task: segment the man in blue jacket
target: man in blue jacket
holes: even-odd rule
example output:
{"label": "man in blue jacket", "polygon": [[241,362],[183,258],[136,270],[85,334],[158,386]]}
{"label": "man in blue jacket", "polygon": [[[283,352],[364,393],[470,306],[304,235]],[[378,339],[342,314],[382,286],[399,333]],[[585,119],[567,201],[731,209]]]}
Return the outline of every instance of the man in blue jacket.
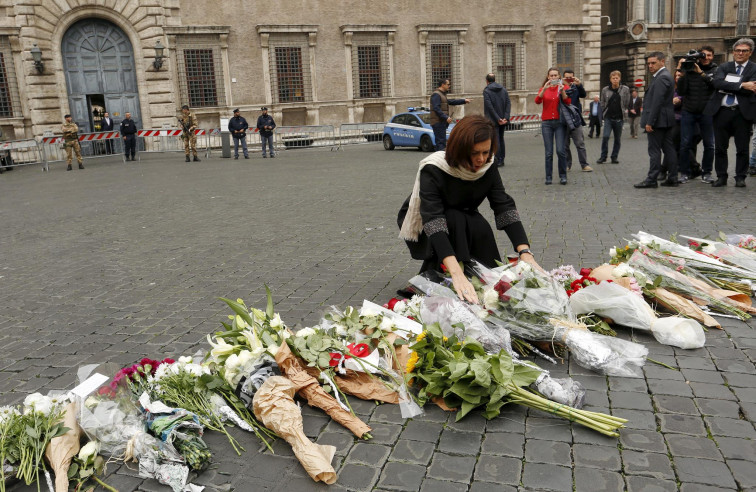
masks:
{"label": "man in blue jacket", "polygon": [[238,159],[239,155],[238,149],[240,144],[242,146],[244,158],[248,160],[248,152],[246,140],[246,131],[249,127],[249,126],[245,118],[240,115],[240,111],[238,108],[233,110],[233,117],[229,120],[228,129],[234,140],[234,159]]}
{"label": "man in blue jacket", "polygon": [[570,141],[574,142],[577,150],[578,158],[583,172],[591,172],[594,170],[588,165],[586,150],[584,140],[583,126],[585,126],[585,122],[582,116],[582,105],[579,98],[586,98],[586,92],[580,80],[576,78],[572,69],[566,69],[563,73],[563,78],[564,84],[569,87],[565,91],[568,96],[571,100],[571,104],[579,111],[581,122],[581,126],[569,131],[569,135],[565,140],[566,164],[568,171],[572,167],[572,155],[570,149]]}
{"label": "man in blue jacket", "polygon": [[509,123],[511,107],[511,102],[507,90],[500,84],[495,82],[495,76],[492,72],[486,75],[487,85],[483,92],[485,116],[493,122],[498,131],[498,150],[493,163],[499,167],[504,167],[505,151],[504,134],[505,126]]}

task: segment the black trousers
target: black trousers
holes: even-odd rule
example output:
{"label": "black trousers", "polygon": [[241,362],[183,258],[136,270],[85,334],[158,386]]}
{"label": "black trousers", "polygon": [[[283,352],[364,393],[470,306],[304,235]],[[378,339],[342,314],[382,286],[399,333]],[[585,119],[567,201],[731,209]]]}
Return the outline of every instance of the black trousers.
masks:
{"label": "black trousers", "polygon": [[498,149],[495,158],[496,164],[503,162],[505,159],[506,154],[505,149],[505,143],[504,139],[505,125],[498,125],[497,123],[493,123],[497,126],[498,136]]}
{"label": "black trousers", "polygon": [[124,141],[124,151],[127,158],[130,155],[133,158],[136,152],[136,134],[132,134],[128,135],[124,135],[125,140]]}
{"label": "black trousers", "polygon": [[601,119],[597,116],[592,116],[592,114],[589,118],[589,136],[592,137],[594,133],[594,128],[597,137],[600,137],[601,131]]}
{"label": "black trousers", "polygon": [[667,169],[668,175],[668,179],[676,181],[678,172],[677,151],[674,145],[673,138],[673,127],[667,128],[653,128],[653,132],[647,133],[648,141],[648,150],[650,165],[646,181],[655,181],[661,171],[661,154],[664,153],[664,159]]}
{"label": "black trousers", "polygon": [[723,107],[713,116],[715,143],[715,170],[718,178],[728,178],[728,151],[730,138],[734,137],[736,152],[736,160],[735,173],[736,179],[745,179],[748,172],[750,143],[753,122],[745,119],[738,108],[731,109]]}

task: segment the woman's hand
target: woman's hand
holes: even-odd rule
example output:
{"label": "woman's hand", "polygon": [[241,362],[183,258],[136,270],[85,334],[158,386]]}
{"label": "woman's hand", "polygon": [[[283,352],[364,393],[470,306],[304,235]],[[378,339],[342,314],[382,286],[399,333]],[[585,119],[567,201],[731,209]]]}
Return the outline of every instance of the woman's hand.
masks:
{"label": "woman's hand", "polygon": [[526,262],[539,271],[545,274],[546,273],[544,269],[537,263],[534,257],[531,253],[523,253],[520,257],[520,261]]}
{"label": "woman's hand", "polygon": [[455,256],[449,256],[443,259],[443,263],[447,270],[450,274],[454,288],[460,300],[467,301],[475,304],[479,304],[478,296],[472,284],[466,277]]}

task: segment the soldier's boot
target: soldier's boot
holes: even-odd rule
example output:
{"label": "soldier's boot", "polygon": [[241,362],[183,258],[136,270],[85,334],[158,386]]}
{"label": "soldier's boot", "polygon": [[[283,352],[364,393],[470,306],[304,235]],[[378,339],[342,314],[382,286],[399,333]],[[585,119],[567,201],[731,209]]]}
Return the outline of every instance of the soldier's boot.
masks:
{"label": "soldier's boot", "polygon": [[201,162],[197,155],[195,154],[193,157],[193,161],[196,162]]}
{"label": "soldier's boot", "polygon": [[67,166],[67,171],[71,171],[72,169],[72,165],[69,163]]}
{"label": "soldier's boot", "polygon": [[78,168],[80,169],[84,169],[83,163],[81,162],[78,163]]}
{"label": "soldier's boot", "polygon": [[188,154],[186,154],[185,158],[185,162],[190,162],[190,158]]}

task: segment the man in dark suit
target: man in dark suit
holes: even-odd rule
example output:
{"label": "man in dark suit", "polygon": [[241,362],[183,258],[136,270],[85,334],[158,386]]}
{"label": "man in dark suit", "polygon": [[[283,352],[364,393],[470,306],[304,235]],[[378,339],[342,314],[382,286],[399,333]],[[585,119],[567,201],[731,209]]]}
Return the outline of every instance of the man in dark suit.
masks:
{"label": "man in dark suit", "polygon": [[[114,127],[114,123],[108,112],[105,112],[103,117],[101,121],[101,131],[105,132],[112,131]],[[113,140],[109,139],[105,139],[105,144],[106,154],[113,154]]]}
{"label": "man in dark suit", "polygon": [[602,108],[601,108],[599,95],[594,95],[593,101],[589,104],[589,138],[593,138],[594,127],[596,131],[596,138],[599,138],[601,133]]}
{"label": "man in dark suit", "polygon": [[674,90],[674,81],[670,73],[665,66],[665,55],[661,52],[651,52],[647,57],[647,66],[653,77],[645,99],[644,109],[641,118],[641,125],[645,127],[648,139],[648,151],[650,162],[649,171],[645,180],[634,185],[635,188],[657,188],[657,176],[661,171],[661,154],[663,151],[668,169],[668,178],[661,182],[661,186],[675,187],[679,185],[678,178],[677,153],[673,142],[672,129],[676,125],[673,102]]}
{"label": "man in dark suit", "polygon": [[730,137],[734,137],[736,149],[735,187],[744,187],[748,169],[749,148],[752,125],[756,119],[756,64],[748,60],[754,49],[754,42],[746,37],[735,42],[733,49],[734,61],[725,63],[719,66],[712,82],[715,90],[703,113],[713,115],[713,121],[715,140],[715,167],[717,179],[711,186],[718,187],[726,186],[728,175],[728,150]]}
{"label": "man in dark suit", "polygon": [[631,103],[628,111],[628,115],[630,120],[631,138],[638,139],[639,119],[642,113],[643,98],[639,97],[637,89],[633,88],[631,91]]}

